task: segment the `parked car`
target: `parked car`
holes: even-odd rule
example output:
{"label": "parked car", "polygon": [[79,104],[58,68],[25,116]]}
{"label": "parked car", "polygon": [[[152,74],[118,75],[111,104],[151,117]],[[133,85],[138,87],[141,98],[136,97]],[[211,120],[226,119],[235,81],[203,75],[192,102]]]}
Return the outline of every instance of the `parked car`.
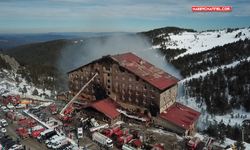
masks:
{"label": "parked car", "polygon": [[1,128],[0,131],[1,129],[1,133],[6,133],[8,131],[4,128]]}
{"label": "parked car", "polygon": [[27,111],[30,113],[32,113],[32,111],[37,110],[39,110],[35,108],[31,108]]}
{"label": "parked car", "polygon": [[1,110],[3,111],[8,108],[5,106],[1,106]]}

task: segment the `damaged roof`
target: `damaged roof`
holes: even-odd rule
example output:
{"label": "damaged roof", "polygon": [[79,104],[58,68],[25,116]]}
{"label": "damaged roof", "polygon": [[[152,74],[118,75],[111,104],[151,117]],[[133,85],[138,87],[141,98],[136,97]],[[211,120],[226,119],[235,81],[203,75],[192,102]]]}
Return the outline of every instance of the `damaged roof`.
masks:
{"label": "damaged roof", "polygon": [[110,99],[112,98],[107,97],[109,98],[107,98],[103,100],[98,101],[81,106],[85,108],[88,107],[92,107],[99,111],[103,113],[107,116],[111,118],[115,118],[114,117],[119,115],[120,114],[116,109],[118,105],[119,107],[119,104],[118,104],[112,100]]}
{"label": "damaged roof", "polygon": [[171,106],[160,114],[160,116],[161,116],[174,123],[179,126],[188,130],[193,123],[198,119],[201,114],[201,113],[198,112],[188,107],[176,102]]}
{"label": "damaged roof", "polygon": [[123,53],[125,54],[121,54],[110,56],[110,57],[120,64],[122,66],[128,70],[146,81],[157,88],[161,90],[163,90],[175,84],[180,80],[178,79],[159,68],[153,65],[137,56],[132,53]]}

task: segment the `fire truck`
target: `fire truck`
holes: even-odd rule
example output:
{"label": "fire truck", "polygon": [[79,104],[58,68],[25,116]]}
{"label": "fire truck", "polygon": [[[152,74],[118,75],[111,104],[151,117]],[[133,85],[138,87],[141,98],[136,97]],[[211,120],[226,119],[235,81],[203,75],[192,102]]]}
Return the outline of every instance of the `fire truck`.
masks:
{"label": "fire truck", "polygon": [[204,145],[203,150],[212,150],[214,142],[214,139],[213,138],[209,138],[205,144],[205,147]]}
{"label": "fire truck", "polygon": [[187,144],[187,149],[190,150],[194,150],[200,142],[200,138],[198,137],[193,137],[192,140],[191,138]]}
{"label": "fire truck", "polygon": [[149,150],[164,150],[163,147],[163,145],[159,144],[156,145]]}
{"label": "fire truck", "polygon": [[102,131],[101,133],[107,137],[110,137],[115,133],[120,130],[120,125],[115,124],[115,125],[109,128]]}
{"label": "fire truck", "polygon": [[42,132],[46,130],[43,128],[41,129],[39,129],[31,132],[30,136],[35,137],[36,137]]}
{"label": "fire truck", "polygon": [[123,130],[120,130],[115,133],[114,134],[114,138],[117,139],[124,135],[127,135],[129,133],[129,129],[125,128],[121,129]]}
{"label": "fire truck", "polygon": [[128,134],[130,135],[119,137],[121,138],[118,138],[116,142],[117,146],[118,147],[122,147],[122,145],[128,143],[130,141],[132,141],[130,140],[134,137],[133,136],[132,134]]}
{"label": "fire truck", "polygon": [[29,132],[22,127],[18,127],[20,128],[17,128],[17,131],[18,133],[22,139],[27,138],[29,138]]}
{"label": "fire truck", "polygon": [[17,116],[17,114],[11,111],[7,111],[9,112],[6,112],[7,117],[12,120],[16,120]]}
{"label": "fire truck", "polygon": [[33,119],[29,118],[28,119],[20,121],[19,120],[19,125],[23,127],[33,127],[37,125],[37,121]]}

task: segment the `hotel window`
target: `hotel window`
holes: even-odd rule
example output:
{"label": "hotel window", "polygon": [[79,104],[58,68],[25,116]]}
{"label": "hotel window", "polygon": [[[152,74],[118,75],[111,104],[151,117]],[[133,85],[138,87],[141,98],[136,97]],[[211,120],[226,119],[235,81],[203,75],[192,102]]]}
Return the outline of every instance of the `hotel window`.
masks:
{"label": "hotel window", "polygon": [[118,85],[118,82],[114,83],[117,85]]}
{"label": "hotel window", "polygon": [[110,71],[110,67],[106,67],[104,68],[108,71]]}
{"label": "hotel window", "polygon": [[88,74],[88,71],[85,71],[86,74]]}
{"label": "hotel window", "polygon": [[129,94],[132,94],[131,90],[130,92],[129,90]]}
{"label": "hotel window", "polygon": [[132,84],[129,84],[130,89],[132,86]]}
{"label": "hotel window", "polygon": [[116,92],[118,92],[118,88],[116,88]]}
{"label": "hotel window", "polygon": [[155,90],[155,88],[152,88],[151,91],[154,92]]}
{"label": "hotel window", "polygon": [[132,100],[130,96],[129,99],[130,103]]}
{"label": "hotel window", "polygon": [[154,95],[151,95],[151,98],[154,99],[155,98]]}
{"label": "hotel window", "polygon": [[122,89],[122,93],[124,94],[125,93],[125,89]]}
{"label": "hotel window", "polygon": [[125,86],[125,83],[122,83],[122,86]]}
{"label": "hotel window", "polygon": [[115,79],[118,79],[118,76],[116,76]]}
{"label": "hotel window", "polygon": [[137,97],[139,94],[137,91],[136,93]]}
{"label": "hotel window", "polygon": [[75,81],[75,84],[78,85],[78,81]]}
{"label": "hotel window", "polygon": [[139,85],[136,85],[136,89],[139,89]]}
{"label": "hotel window", "polygon": [[89,80],[89,77],[86,77],[86,80]]}
{"label": "hotel window", "polygon": [[108,95],[112,94],[108,91],[107,94]]}
{"label": "hotel window", "polygon": [[139,103],[139,101],[136,97],[136,103]]}
{"label": "hotel window", "polygon": [[78,75],[76,75],[76,78],[78,78]]}
{"label": "hotel window", "polygon": [[110,85],[109,86],[108,84],[107,89],[110,89]]}
{"label": "hotel window", "polygon": [[125,78],[126,77],[122,76],[122,79],[125,80]]}
{"label": "hotel window", "polygon": [[147,88],[148,87],[144,86],[144,90],[147,90]]}
{"label": "hotel window", "polygon": [[82,81],[83,80],[83,76],[81,76]]}
{"label": "hotel window", "polygon": [[97,80],[98,84],[100,82],[100,78],[98,78]]}
{"label": "hotel window", "polygon": [[107,80],[108,83],[110,83],[110,80]]}
{"label": "hotel window", "polygon": [[95,93],[94,89],[92,87],[92,93]]}
{"label": "hotel window", "polygon": [[107,76],[110,77],[110,73],[108,73]]}
{"label": "hotel window", "polygon": [[143,93],[143,97],[146,97],[146,95],[147,94]]}
{"label": "hotel window", "polygon": [[71,74],[71,77],[73,77],[73,74]]}
{"label": "hotel window", "polygon": [[132,81],[131,77],[129,77],[129,81]]}
{"label": "hotel window", "polygon": [[126,97],[122,96],[122,100],[125,100],[125,98]]}
{"label": "hotel window", "polygon": [[143,104],[146,105],[146,100],[143,100]]}
{"label": "hotel window", "polygon": [[99,70],[99,67],[97,67],[97,70]]}

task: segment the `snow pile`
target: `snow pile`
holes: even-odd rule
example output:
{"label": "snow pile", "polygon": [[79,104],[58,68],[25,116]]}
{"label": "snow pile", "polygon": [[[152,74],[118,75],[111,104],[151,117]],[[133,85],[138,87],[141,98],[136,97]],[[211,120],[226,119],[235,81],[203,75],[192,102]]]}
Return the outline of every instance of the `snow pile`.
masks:
{"label": "snow pile", "polygon": [[119,109],[116,109],[117,111],[121,113],[130,118],[137,119],[137,120],[146,121],[146,119],[145,118],[141,118],[136,116],[127,114],[127,112]]}

